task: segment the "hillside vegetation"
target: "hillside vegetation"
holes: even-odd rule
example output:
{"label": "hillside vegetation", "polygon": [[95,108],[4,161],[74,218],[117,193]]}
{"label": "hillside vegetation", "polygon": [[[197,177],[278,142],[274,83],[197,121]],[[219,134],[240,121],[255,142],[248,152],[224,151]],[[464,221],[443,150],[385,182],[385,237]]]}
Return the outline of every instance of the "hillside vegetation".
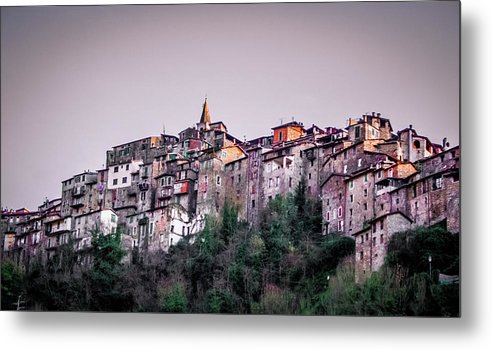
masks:
{"label": "hillside vegetation", "polygon": [[[183,239],[167,253],[149,253],[134,251],[130,265],[122,264],[123,252],[119,233],[105,236],[95,231],[92,246],[93,267],[89,268],[80,264],[72,247],[68,245],[61,250],[58,257],[45,264],[34,262],[25,272],[7,260],[2,262],[2,309],[15,309],[14,303],[22,293],[30,310],[165,312],[327,315],[375,315],[459,316],[459,284],[442,285],[438,283],[438,271],[455,276],[459,271],[459,241],[457,236],[437,227],[395,234],[390,242],[387,259],[383,268],[361,283],[356,283],[354,276],[354,239],[334,234],[321,235],[321,203],[306,198],[303,181],[292,196],[274,198],[262,214],[259,230],[251,229],[247,222],[238,221],[237,209],[230,203],[226,203],[219,218],[207,218],[205,228],[190,241]],[[433,275],[429,275],[427,258],[430,253],[433,257]]]}

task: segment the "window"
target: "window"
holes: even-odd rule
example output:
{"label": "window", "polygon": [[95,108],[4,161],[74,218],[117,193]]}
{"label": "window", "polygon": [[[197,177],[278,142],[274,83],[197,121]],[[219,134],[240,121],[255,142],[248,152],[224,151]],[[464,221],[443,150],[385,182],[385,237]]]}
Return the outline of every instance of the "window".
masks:
{"label": "window", "polygon": [[252,208],[255,208],[255,201],[253,198],[251,205],[252,203]]}
{"label": "window", "polygon": [[342,208],[341,205],[338,209],[338,217],[342,217]]}
{"label": "window", "polygon": [[418,202],[415,202],[414,206],[416,210],[417,208],[418,210]]}
{"label": "window", "polygon": [[347,172],[347,165],[344,165],[344,170],[343,171],[345,175]]}
{"label": "window", "polygon": [[382,171],[379,171],[377,175],[378,178],[381,178],[382,176]]}
{"label": "window", "polygon": [[129,164],[126,164],[126,171],[130,170],[129,169]]}
{"label": "window", "polygon": [[127,183],[127,177],[123,177],[122,180],[123,185],[125,183]]}
{"label": "window", "polygon": [[364,210],[367,210],[368,206],[367,203],[364,203]]}
{"label": "window", "polygon": [[384,210],[384,204],[381,204],[380,206],[381,210]]}
{"label": "window", "polygon": [[358,167],[361,167],[362,165],[362,159],[358,159]]}
{"label": "window", "polygon": [[283,133],[281,130],[279,133],[279,141],[282,141],[283,137]]}
{"label": "window", "polygon": [[349,209],[349,213],[351,217],[353,214],[353,209]]}
{"label": "window", "polygon": [[384,227],[384,223],[382,219],[380,222],[380,228],[382,231]]}
{"label": "window", "polygon": [[388,177],[393,177],[393,169],[390,169],[388,172]]}
{"label": "window", "polygon": [[330,204],[330,200],[328,199],[327,198],[326,205],[329,205]]}
{"label": "window", "polygon": [[314,160],[311,160],[310,165],[312,168],[314,164]]}
{"label": "window", "polygon": [[279,186],[280,178],[278,177],[276,177],[276,182],[275,186],[278,187]]}
{"label": "window", "polygon": [[273,184],[273,178],[269,178],[269,188],[271,188]]}
{"label": "window", "polygon": [[360,255],[359,253],[360,257],[360,260],[364,259],[363,258],[363,254],[364,256],[363,251],[360,251]]}
{"label": "window", "polygon": [[350,196],[350,202],[353,203],[354,199],[354,197],[352,193]]}
{"label": "window", "polygon": [[221,177],[219,176],[218,175],[216,179],[216,183],[219,187],[221,184]]}
{"label": "window", "polygon": [[118,183],[118,179],[113,179],[113,185],[117,185]]}
{"label": "window", "polygon": [[413,185],[412,187],[413,197],[415,198],[417,195],[417,190],[416,185]]}
{"label": "window", "polygon": [[351,179],[351,181],[349,181],[349,188],[352,189],[354,188],[354,183]]}
{"label": "window", "polygon": [[367,184],[368,180],[368,174],[365,174],[364,177],[364,182],[366,182]]}
{"label": "window", "polygon": [[442,188],[442,177],[435,177],[433,180],[433,190],[437,190]]}
{"label": "window", "polygon": [[380,234],[380,243],[382,244],[384,241],[383,234]]}
{"label": "window", "polygon": [[339,220],[341,221],[338,221],[338,231],[343,231],[343,222],[344,224],[343,220]]}
{"label": "window", "polygon": [[328,211],[326,215],[326,218],[328,222],[330,219],[330,212]]}
{"label": "window", "polygon": [[112,214],[111,217],[111,222],[115,223],[116,221],[116,215]]}
{"label": "window", "polygon": [[289,177],[289,188],[293,187],[292,186],[292,179],[293,178]]}
{"label": "window", "polygon": [[311,173],[308,174],[308,178],[310,181],[311,177]]}
{"label": "window", "polygon": [[140,197],[143,202],[146,198],[146,193],[144,190],[142,193],[141,191],[141,196]]}
{"label": "window", "polygon": [[185,228],[183,225],[182,230],[182,235],[186,234],[185,233]]}
{"label": "window", "polygon": [[373,246],[377,245],[376,244],[376,237],[373,237]]}
{"label": "window", "polygon": [[360,127],[358,126],[356,127],[355,128],[355,138],[357,138],[355,139],[360,138]]}
{"label": "window", "polygon": [[120,170],[119,169],[118,166],[114,167],[114,173],[116,173]]}
{"label": "window", "polygon": [[366,189],[364,189],[364,197],[367,197],[368,195],[368,190]]}
{"label": "window", "polygon": [[360,237],[360,242],[362,245],[364,241],[364,237],[362,234]]}
{"label": "window", "polygon": [[174,225],[171,225],[171,232],[174,232]]}

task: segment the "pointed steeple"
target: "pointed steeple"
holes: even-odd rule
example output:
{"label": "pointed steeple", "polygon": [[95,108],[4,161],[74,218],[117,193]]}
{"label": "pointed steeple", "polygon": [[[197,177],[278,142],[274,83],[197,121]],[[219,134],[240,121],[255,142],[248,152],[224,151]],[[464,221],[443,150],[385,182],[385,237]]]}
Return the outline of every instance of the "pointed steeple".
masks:
{"label": "pointed steeple", "polygon": [[207,99],[206,97],[204,102],[203,109],[200,121],[200,123],[205,124],[207,127],[211,122],[211,121],[209,109]]}

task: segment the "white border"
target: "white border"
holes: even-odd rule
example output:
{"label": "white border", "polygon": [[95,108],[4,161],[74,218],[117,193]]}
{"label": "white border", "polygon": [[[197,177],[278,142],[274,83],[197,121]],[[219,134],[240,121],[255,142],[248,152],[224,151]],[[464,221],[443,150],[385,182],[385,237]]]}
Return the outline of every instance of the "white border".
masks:
{"label": "white border", "polygon": [[[224,347],[237,348],[310,348],[314,347],[395,348],[482,348],[490,345],[492,328],[489,324],[492,297],[490,259],[491,241],[489,200],[492,196],[490,191],[489,158],[488,132],[492,113],[490,106],[492,87],[490,83],[492,58],[491,53],[492,26],[487,1],[462,0],[462,92],[461,128],[462,166],[462,282],[462,319],[371,318],[323,317],[243,316],[125,314],[57,313],[26,313],[0,312],[0,345],[4,348],[87,348],[92,346],[118,348],[146,348],[152,346],[183,348],[190,347],[211,348]],[[67,1],[7,1],[1,5],[40,4],[66,4]],[[122,3],[121,1],[69,1],[70,4],[103,4]],[[163,3],[149,0],[134,3]]]}

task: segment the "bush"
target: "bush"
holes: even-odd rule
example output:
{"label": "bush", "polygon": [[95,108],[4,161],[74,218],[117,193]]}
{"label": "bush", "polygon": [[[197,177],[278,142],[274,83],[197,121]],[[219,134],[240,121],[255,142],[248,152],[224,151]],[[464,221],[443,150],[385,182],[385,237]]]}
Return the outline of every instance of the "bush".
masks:
{"label": "bush", "polygon": [[12,261],[6,259],[1,262],[1,310],[15,310],[18,308],[15,304],[18,300],[19,296],[24,293],[24,272]]}
{"label": "bush", "polygon": [[159,289],[159,295],[161,307],[162,311],[172,313],[185,313],[187,310],[187,304],[186,289],[185,284],[179,281],[175,281],[163,286]]}

